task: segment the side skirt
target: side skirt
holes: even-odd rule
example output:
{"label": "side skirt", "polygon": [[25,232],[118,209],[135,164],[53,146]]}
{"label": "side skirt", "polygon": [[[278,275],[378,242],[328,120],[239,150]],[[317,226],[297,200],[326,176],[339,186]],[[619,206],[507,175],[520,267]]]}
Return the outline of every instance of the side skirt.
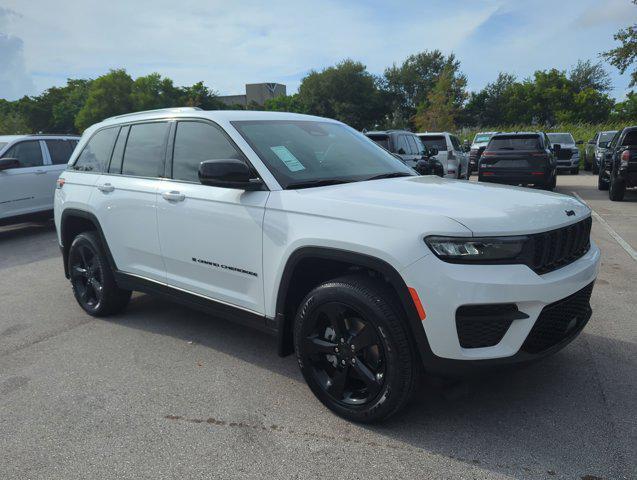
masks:
{"label": "side skirt", "polygon": [[220,318],[226,319],[270,334],[276,334],[276,323],[265,316],[223,303],[195,294],[160,283],[116,270],[115,275],[116,284],[122,289],[138,291],[152,295],[158,296],[166,299]]}

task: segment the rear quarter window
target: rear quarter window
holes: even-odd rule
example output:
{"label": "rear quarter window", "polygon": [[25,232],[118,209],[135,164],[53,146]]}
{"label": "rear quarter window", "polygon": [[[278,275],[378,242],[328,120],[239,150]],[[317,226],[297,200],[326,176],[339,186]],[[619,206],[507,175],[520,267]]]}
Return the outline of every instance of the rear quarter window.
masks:
{"label": "rear quarter window", "polygon": [[93,135],[83,149],[73,166],[74,170],[89,172],[104,172],[109,162],[115,140],[119,127],[111,127],[99,131]]}
{"label": "rear quarter window", "polygon": [[388,135],[367,135],[368,137],[369,138],[382,147],[388,150],[390,150],[390,146],[389,137]]}
{"label": "rear quarter window", "polygon": [[627,132],[622,142],[622,146],[637,146],[637,130],[634,130]]}

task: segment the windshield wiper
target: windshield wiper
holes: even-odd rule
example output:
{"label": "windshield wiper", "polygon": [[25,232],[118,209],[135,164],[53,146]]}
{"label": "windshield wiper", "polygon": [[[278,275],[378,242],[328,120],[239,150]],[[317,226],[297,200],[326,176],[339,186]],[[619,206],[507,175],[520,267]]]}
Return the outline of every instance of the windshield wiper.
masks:
{"label": "windshield wiper", "polygon": [[323,179],[309,180],[289,183],[284,189],[296,189],[307,188],[340,184],[350,183],[356,180],[333,178],[335,179]]}
{"label": "windshield wiper", "polygon": [[405,172],[390,172],[392,173],[388,173],[376,175],[365,179],[366,181],[371,180],[402,177],[409,176],[413,176],[412,174]]}

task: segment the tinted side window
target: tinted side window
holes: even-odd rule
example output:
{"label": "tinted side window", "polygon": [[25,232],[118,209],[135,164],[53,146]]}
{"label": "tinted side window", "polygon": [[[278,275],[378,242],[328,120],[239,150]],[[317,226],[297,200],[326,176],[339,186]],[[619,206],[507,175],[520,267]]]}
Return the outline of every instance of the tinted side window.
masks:
{"label": "tinted side window", "polygon": [[66,140],[45,140],[51,159],[52,163],[56,165],[63,164],[67,163],[72,153],[75,146],[72,141]]}
{"label": "tinted side window", "polygon": [[417,155],[419,154],[419,150],[416,142],[413,136],[409,135],[411,136],[407,136],[407,138],[410,148],[409,152],[413,155]]}
{"label": "tinted side window", "polygon": [[242,159],[242,156],[226,137],[220,129],[212,125],[200,122],[179,122],[177,126],[174,147],[172,178],[186,181],[199,182],[198,173],[200,163],[205,160],[220,159]]}
{"label": "tinted side window", "polygon": [[115,173],[120,174],[122,169],[122,163],[123,155],[128,133],[130,128],[129,125],[121,128],[114,148],[113,153],[110,164],[108,170],[109,173]]}
{"label": "tinted side window", "polygon": [[400,135],[397,137],[396,148],[396,153],[403,154],[407,154],[409,151],[409,147],[406,140],[406,136],[404,135]]}
{"label": "tinted side window", "polygon": [[165,144],[168,128],[168,123],[162,122],[158,123],[150,123],[131,125],[126,145],[123,162],[122,174],[135,176],[152,177],[159,177],[163,172],[163,167],[165,148]]}
{"label": "tinted side window", "polygon": [[637,145],[637,130],[631,130],[626,133],[622,142],[622,146],[628,146]]}
{"label": "tinted side window", "polygon": [[43,161],[41,149],[39,141],[24,141],[15,145],[6,152],[3,156],[3,158],[15,158],[18,160],[20,168],[43,166]]}
{"label": "tinted side window", "polygon": [[99,131],[91,138],[82,151],[76,162],[74,163],[73,168],[81,171],[100,172],[104,172],[109,162],[113,147],[114,142],[118,131],[118,127],[104,129]]}

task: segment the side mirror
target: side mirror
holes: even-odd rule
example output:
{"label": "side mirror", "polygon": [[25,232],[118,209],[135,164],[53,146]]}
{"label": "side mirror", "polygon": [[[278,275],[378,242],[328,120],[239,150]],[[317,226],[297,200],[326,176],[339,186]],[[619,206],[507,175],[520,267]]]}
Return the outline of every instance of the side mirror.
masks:
{"label": "side mirror", "polygon": [[577,145],[582,145],[583,143],[583,141],[581,140],[579,140],[577,141],[576,142]]}
{"label": "side mirror", "polygon": [[429,147],[428,151],[428,155],[430,156],[434,156],[438,154],[439,152],[437,148],[435,147]]}
{"label": "side mirror", "polygon": [[198,173],[200,182],[204,185],[228,188],[242,189],[248,191],[261,190],[263,183],[261,180],[252,178],[250,168],[242,161],[235,159],[221,159],[217,160],[208,160],[201,162]]}
{"label": "side mirror", "polygon": [[6,170],[8,169],[17,168],[20,166],[19,161],[15,158],[9,158],[8,157],[0,159],[0,171]]}

